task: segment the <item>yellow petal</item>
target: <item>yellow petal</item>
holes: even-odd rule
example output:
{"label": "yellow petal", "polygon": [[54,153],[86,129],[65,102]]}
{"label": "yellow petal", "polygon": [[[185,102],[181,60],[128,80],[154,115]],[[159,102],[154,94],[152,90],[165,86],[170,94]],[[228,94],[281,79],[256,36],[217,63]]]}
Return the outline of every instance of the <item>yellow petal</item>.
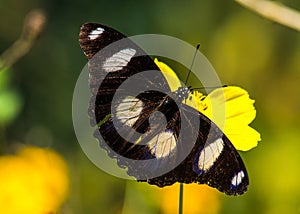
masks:
{"label": "yellow petal", "polygon": [[[223,130],[226,135],[230,140],[237,150],[243,151],[247,151],[257,146],[259,140],[260,141],[261,140],[260,135],[257,131],[249,126],[237,127],[230,127],[232,126],[226,124],[225,129]],[[242,131],[242,135],[241,133]]]}
{"label": "yellow petal", "polygon": [[[220,127],[223,127],[223,131],[230,140],[236,149],[240,150],[245,151],[249,150],[255,147],[261,139],[259,133],[248,125],[254,120],[256,115],[256,111],[254,107],[254,100],[250,99],[247,91],[239,87],[233,86],[228,86],[230,87],[219,88],[210,93],[203,101],[204,105],[209,107],[205,110],[201,110],[206,115]],[[224,107],[225,107],[225,123],[223,123],[222,119],[214,118],[212,113],[218,112],[222,112]],[[222,106],[222,102],[226,101],[225,102],[225,106]]]}
{"label": "yellow petal", "polygon": [[155,63],[159,68],[162,72],[168,83],[170,87],[171,91],[176,91],[181,85],[181,83],[176,74],[169,66],[162,62],[158,61],[158,60],[156,57],[154,60]]}

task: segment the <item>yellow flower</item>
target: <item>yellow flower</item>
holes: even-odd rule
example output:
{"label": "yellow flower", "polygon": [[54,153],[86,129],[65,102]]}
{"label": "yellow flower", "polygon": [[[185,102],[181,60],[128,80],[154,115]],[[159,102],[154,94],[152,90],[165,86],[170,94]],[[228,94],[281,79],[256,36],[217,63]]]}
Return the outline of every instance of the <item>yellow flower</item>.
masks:
{"label": "yellow flower", "polygon": [[[239,150],[246,151],[256,146],[258,141],[260,141],[260,134],[248,125],[255,119],[256,111],[253,105],[255,100],[250,99],[248,92],[241,88],[233,86],[229,86],[227,87],[217,88],[206,96],[198,91],[194,91],[190,93],[189,98],[183,101],[183,102],[204,114],[220,127],[238,151]],[[184,213],[191,214],[212,213],[210,214],[219,213],[220,207],[220,201],[217,190],[205,185],[191,184],[187,185],[184,185],[183,205]],[[161,209],[164,214],[174,213],[178,213],[178,199],[179,183],[158,190],[162,197],[162,205]],[[175,72],[167,65],[155,59],[154,61],[158,66],[167,80],[172,91],[176,91],[181,84]]]}
{"label": "yellow flower", "polygon": [[[237,150],[247,151],[257,146],[259,140],[261,140],[258,132],[249,126],[249,125],[254,119],[256,115],[256,111],[254,107],[254,100],[250,99],[247,91],[239,87],[233,86],[229,86],[227,87],[217,88],[206,96],[197,91],[193,91],[190,95],[191,99],[183,101],[188,105],[198,110],[209,118],[222,129],[225,134],[230,140]],[[162,71],[169,84],[172,91],[175,91],[181,84],[175,72],[168,66],[164,63],[160,62],[156,59],[154,61]]]}
{"label": "yellow flower", "polygon": [[0,156],[0,195],[1,213],[18,214],[42,214],[57,213],[60,207],[67,197],[69,182],[67,172],[68,171],[66,163],[59,154],[49,149],[45,149],[34,147],[24,147],[15,155],[10,155]]}

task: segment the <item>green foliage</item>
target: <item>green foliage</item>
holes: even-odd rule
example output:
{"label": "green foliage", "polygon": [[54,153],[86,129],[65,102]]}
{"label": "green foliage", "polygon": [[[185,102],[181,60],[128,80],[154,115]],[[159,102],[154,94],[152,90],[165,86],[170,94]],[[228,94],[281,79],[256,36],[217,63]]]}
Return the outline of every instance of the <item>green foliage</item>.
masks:
{"label": "green foliage", "polygon": [[8,69],[2,69],[2,71],[0,71],[0,122],[1,126],[5,126],[11,123],[18,115],[21,109],[22,105],[22,101],[18,92],[14,90],[10,89],[10,77],[11,79],[10,72],[12,72]]}
{"label": "green foliage", "polygon": [[11,91],[3,91],[5,92],[0,92],[0,123],[3,124],[7,124],[13,121],[14,119],[18,114],[20,110],[22,103],[20,97],[17,92]]}

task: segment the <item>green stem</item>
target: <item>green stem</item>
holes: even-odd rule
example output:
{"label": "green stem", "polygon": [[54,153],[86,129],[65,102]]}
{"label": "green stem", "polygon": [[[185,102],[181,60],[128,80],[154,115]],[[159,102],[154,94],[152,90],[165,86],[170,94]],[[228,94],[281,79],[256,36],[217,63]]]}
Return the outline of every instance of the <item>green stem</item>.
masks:
{"label": "green stem", "polygon": [[180,183],[179,198],[179,214],[182,214],[183,212],[183,183]]}

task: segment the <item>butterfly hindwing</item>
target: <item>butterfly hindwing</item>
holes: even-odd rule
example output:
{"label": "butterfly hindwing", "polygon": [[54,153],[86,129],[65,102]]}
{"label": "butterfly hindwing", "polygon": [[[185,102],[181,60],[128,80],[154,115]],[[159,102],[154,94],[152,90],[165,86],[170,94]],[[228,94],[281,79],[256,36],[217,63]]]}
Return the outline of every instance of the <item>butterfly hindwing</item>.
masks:
{"label": "butterfly hindwing", "polygon": [[[247,172],[243,162],[241,158],[233,146],[228,139],[217,126],[213,123],[205,116],[189,106],[182,105],[183,113],[182,119],[191,120],[188,118],[197,118],[200,122],[200,126],[198,132],[198,137],[192,150],[182,163],[181,163],[173,170],[162,176],[147,180],[150,183],[161,187],[171,185],[176,182],[187,183],[195,183],[206,184],[219,190],[229,195],[243,194],[247,190],[249,183]],[[187,136],[182,140],[189,140]],[[193,134],[191,131],[189,134]]]}
{"label": "butterfly hindwing", "polygon": [[[98,126],[95,135],[99,140],[100,146],[106,150],[110,156],[117,160],[119,167],[127,167],[127,173],[142,181],[162,187],[177,182],[207,184],[229,195],[241,194],[246,191],[249,183],[247,171],[241,158],[229,140],[215,124],[199,111],[182,103],[181,90],[172,93],[166,80],[154,62],[143,50],[121,33],[107,26],[95,23],[88,23],[81,26],[79,42],[89,62],[89,83],[92,94],[89,107],[89,115],[92,126]],[[139,164],[132,165],[128,159],[139,161]],[[164,168],[170,169],[165,173]]]}

